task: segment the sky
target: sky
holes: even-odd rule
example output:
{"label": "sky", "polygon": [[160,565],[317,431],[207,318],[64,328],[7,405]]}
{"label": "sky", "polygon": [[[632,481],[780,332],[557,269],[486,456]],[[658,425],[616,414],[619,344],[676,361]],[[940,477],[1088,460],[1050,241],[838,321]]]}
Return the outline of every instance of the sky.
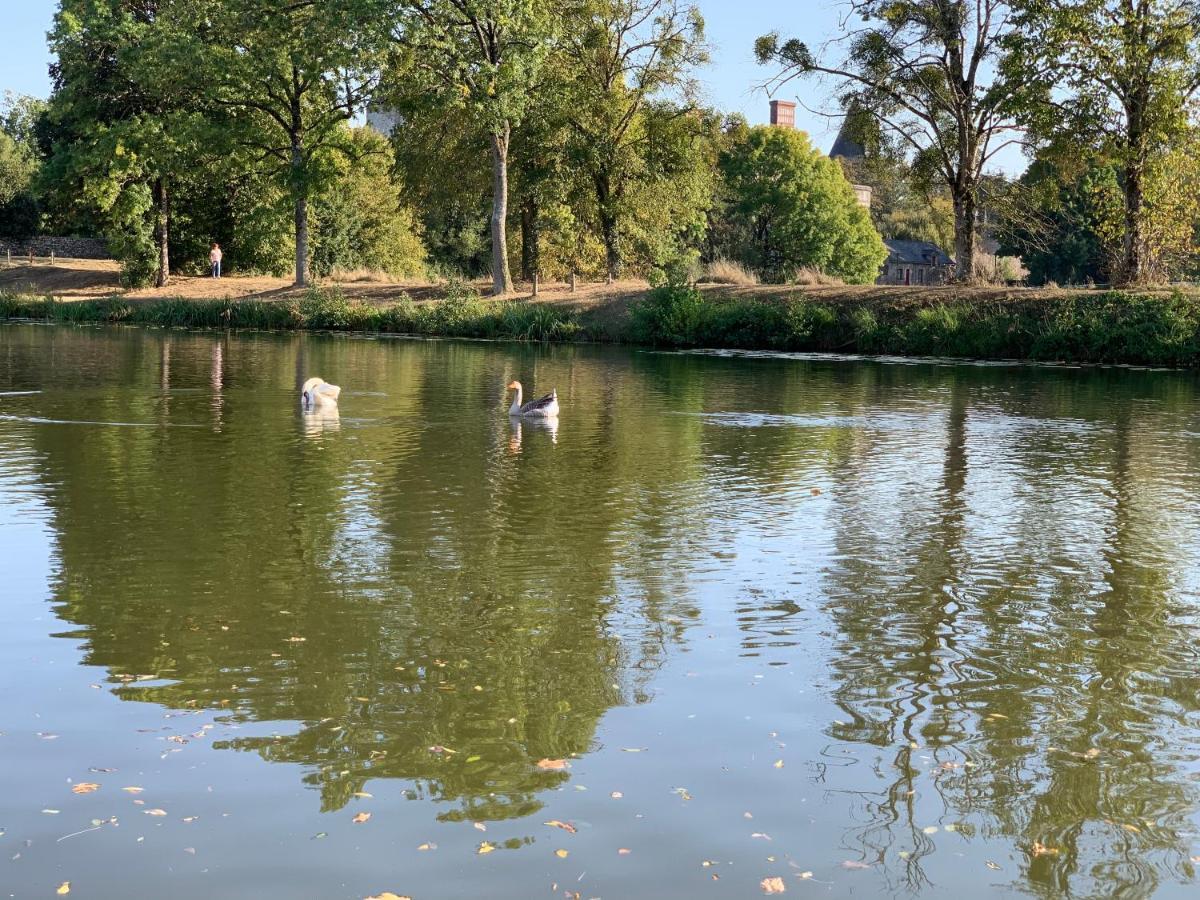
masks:
{"label": "sky", "polygon": [[[725,111],[742,113],[752,125],[768,121],[768,96],[757,87],[770,75],[770,68],[757,66],[753,56],[754,38],[777,29],[784,37],[797,37],[816,47],[839,33],[840,4],[827,0],[696,0],[705,19],[712,61],[700,74],[708,102]],[[45,37],[57,5],[56,0],[22,0],[4,4],[2,49],[0,56],[0,93],[6,90],[45,98],[50,93],[50,84],[47,69],[50,59]],[[808,132],[818,147],[828,151],[836,135],[839,123],[809,110],[830,109],[830,85],[819,82],[792,82],[775,95],[782,99],[797,101],[797,126]],[[999,160],[1001,167],[1010,171],[1025,168],[1018,152]]]}

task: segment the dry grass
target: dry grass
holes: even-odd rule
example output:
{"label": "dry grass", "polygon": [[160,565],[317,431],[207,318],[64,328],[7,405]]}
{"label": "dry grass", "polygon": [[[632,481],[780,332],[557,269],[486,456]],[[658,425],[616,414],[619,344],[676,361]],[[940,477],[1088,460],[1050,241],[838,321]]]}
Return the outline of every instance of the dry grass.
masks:
{"label": "dry grass", "polygon": [[398,279],[386,271],[364,268],[347,269],[335,267],[329,277],[330,281],[341,284],[354,283],[393,284],[398,283]]}
{"label": "dry grass", "polygon": [[751,286],[759,284],[759,277],[737,261],[721,258],[706,265],[698,281],[702,283],[721,284],[739,286]]}
{"label": "dry grass", "polygon": [[818,269],[811,267],[802,267],[793,274],[788,283],[805,287],[839,287],[844,286],[844,282],[841,278],[824,273]]}

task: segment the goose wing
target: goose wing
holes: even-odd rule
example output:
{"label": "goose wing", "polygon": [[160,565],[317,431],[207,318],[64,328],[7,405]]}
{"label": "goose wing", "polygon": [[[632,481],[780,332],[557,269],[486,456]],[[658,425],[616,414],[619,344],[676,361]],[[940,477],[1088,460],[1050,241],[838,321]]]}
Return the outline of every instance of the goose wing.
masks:
{"label": "goose wing", "polygon": [[549,394],[525,404],[521,407],[522,412],[528,412],[545,409],[557,400],[556,389]]}
{"label": "goose wing", "polygon": [[314,393],[318,395],[321,399],[328,400],[336,402],[339,398],[341,387],[326,383],[322,383],[314,388]]}

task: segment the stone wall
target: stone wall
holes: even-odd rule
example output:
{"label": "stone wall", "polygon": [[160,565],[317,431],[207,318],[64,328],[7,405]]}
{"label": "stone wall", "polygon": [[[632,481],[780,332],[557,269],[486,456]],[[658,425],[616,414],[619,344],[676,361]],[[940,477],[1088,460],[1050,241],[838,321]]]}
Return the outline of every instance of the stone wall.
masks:
{"label": "stone wall", "polygon": [[48,257],[52,255],[62,258],[87,259],[111,259],[104,239],[94,238],[44,236],[36,236],[31,238],[10,240],[0,238],[0,261],[10,250],[15,262],[17,257],[26,257],[32,252],[35,257]]}

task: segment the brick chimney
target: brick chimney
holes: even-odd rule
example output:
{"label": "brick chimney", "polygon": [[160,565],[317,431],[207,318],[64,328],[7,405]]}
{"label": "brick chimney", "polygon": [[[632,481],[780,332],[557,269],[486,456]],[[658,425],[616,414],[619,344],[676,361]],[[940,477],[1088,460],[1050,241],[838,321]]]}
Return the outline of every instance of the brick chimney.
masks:
{"label": "brick chimney", "polygon": [[796,103],[790,101],[770,100],[770,125],[791,129],[795,127],[795,115]]}

